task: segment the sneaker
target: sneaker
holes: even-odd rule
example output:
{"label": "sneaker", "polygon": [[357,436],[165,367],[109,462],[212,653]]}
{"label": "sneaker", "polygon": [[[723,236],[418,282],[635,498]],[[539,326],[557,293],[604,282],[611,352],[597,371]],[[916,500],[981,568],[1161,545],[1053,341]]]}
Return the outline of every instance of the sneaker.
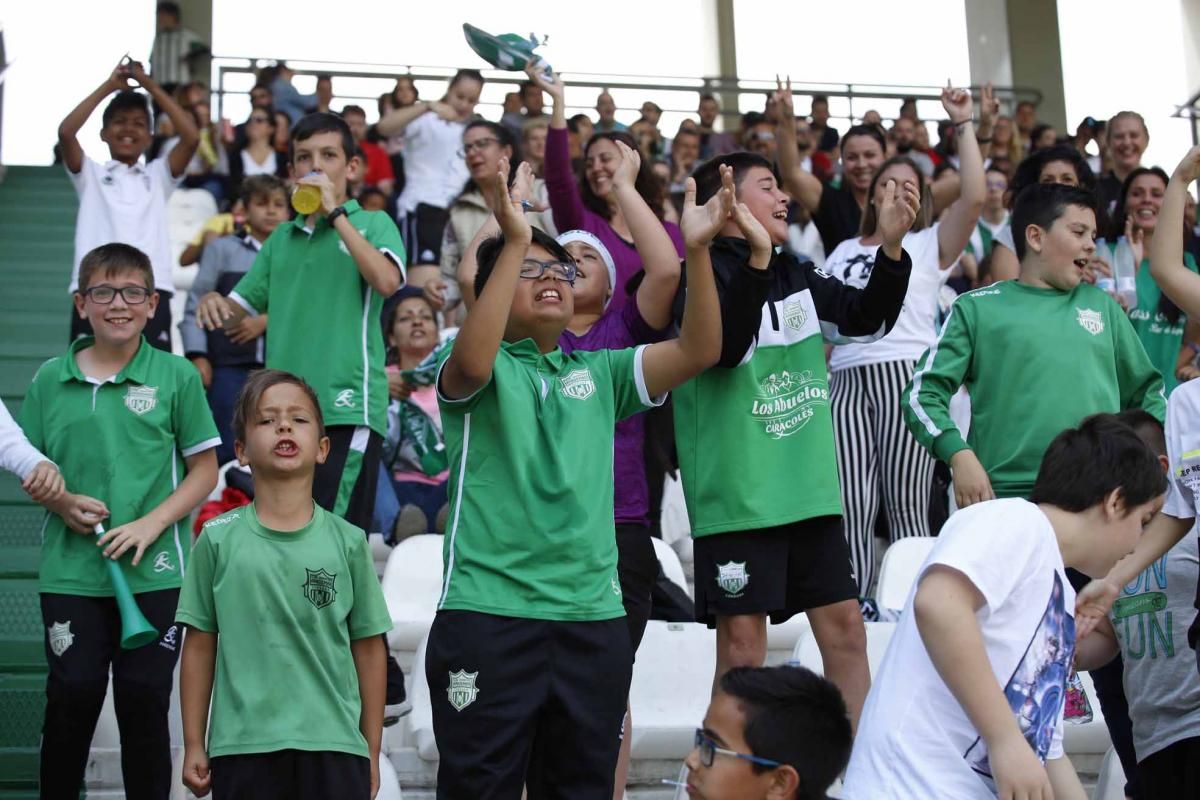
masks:
{"label": "sneaker", "polygon": [[412,712],[412,704],[410,700],[406,699],[398,703],[394,703],[386,704],[383,723],[384,727],[389,727],[394,725],[403,717]]}

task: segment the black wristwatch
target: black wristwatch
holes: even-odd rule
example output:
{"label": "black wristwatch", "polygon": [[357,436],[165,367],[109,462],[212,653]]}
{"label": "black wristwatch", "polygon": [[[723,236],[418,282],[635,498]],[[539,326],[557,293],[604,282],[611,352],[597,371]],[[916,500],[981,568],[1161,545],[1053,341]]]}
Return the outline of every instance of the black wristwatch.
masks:
{"label": "black wristwatch", "polygon": [[327,216],[328,223],[332,226],[338,217],[345,216],[347,212],[344,206],[338,206],[331,211]]}

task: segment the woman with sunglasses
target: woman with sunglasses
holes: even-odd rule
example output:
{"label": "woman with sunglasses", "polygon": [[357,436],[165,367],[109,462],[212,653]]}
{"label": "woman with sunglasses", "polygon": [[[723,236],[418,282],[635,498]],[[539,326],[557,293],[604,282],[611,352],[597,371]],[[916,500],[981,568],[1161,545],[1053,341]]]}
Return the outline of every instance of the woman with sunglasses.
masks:
{"label": "woman with sunglasses", "polygon": [[288,179],[287,159],[276,151],[274,143],[277,123],[273,109],[269,108],[253,108],[245,126],[245,144],[234,150],[229,155],[230,198],[240,198],[242,184],[245,179],[255,175],[267,174]]}

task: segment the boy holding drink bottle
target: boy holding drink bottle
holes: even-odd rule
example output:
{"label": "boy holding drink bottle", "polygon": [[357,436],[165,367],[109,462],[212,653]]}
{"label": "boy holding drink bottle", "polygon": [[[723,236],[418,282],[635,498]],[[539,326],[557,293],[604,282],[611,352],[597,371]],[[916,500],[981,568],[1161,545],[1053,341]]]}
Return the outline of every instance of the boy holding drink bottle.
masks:
{"label": "boy holding drink bottle", "polygon": [[[51,512],[44,525],[39,587],[49,669],[41,753],[41,798],[78,798],[94,729],[105,697],[111,664],[126,797],[159,799],[170,793],[171,771],[168,707],[180,637],[173,620],[190,543],[180,521],[214,488],[218,474],[214,448],[220,443],[197,371],[184,359],[153,348],[142,335],[158,304],[150,258],[129,244],[110,243],[91,250],[81,261],[74,309],[91,324],[96,335],[74,340],[67,354],[46,362],[37,373],[22,406],[21,423],[31,443],[59,465],[69,491],[46,504]],[[141,612],[162,636],[144,647],[120,649],[121,618],[103,558],[118,559]],[[93,534],[96,525],[103,522],[108,531],[97,539]]]}

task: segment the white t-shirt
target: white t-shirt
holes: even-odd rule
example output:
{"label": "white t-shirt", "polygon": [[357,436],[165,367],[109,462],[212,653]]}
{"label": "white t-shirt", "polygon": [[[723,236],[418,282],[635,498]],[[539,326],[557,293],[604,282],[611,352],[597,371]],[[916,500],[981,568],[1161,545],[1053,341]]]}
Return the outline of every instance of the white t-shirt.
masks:
{"label": "white t-shirt", "polygon": [[[937,331],[938,292],[949,277],[950,270],[939,270],[939,251],[937,235],[939,223],[927,229],[905,235],[902,245],[912,260],[912,271],[902,310],[892,330],[880,340],[866,344],[835,345],[830,358],[830,370],[834,371],[871,364],[895,361],[915,361],[935,342]],[[823,270],[850,286],[865,287],[872,271],[878,246],[863,246],[859,237],[842,241],[826,259]]]}
{"label": "white t-shirt", "polygon": [[469,176],[469,171],[463,157],[459,155],[466,123],[444,120],[431,110],[416,118],[405,129],[405,186],[397,202],[398,213],[409,214],[422,202],[440,208],[448,208],[463,189]]}
{"label": "white t-shirt", "polygon": [[174,293],[173,262],[167,223],[167,200],[183,178],[172,178],[167,157],[162,156],[147,164],[140,162],[131,167],[114,160],[103,165],[85,156],[79,174],[67,170],[79,197],[79,209],[76,223],[74,264],[69,291],[77,290],[80,261],[90,251],[100,245],[119,242],[137,247],[149,256],[155,276],[155,289]]}
{"label": "white t-shirt", "polygon": [[248,149],[243,149],[240,154],[243,170],[243,176],[247,178],[256,175],[275,175],[277,172],[277,161],[278,155],[274,150],[268,151],[268,156],[264,163],[260,164],[255,160]]}
{"label": "white t-shirt", "polygon": [[1178,519],[1191,519],[1197,517],[1200,510],[1200,381],[1189,381],[1179,385],[1171,394],[1168,401],[1165,429],[1167,444],[1170,475],[1170,490],[1162,512]]}
{"label": "white t-shirt", "polygon": [[[936,563],[949,566],[967,576],[983,596],[986,604],[976,613],[993,673],[977,677],[1002,689],[1025,736],[1041,760],[1061,758],[1065,686],[1073,658],[1075,641],[1074,591],[1068,581],[1052,525],[1039,508],[1023,499],[1004,499],[977,504],[954,514],[944,527],[920,574]],[[932,798],[993,800],[996,795],[985,744],[931,662],[916,625],[911,595],[867,697],[846,777],[843,797],[852,800]]]}

